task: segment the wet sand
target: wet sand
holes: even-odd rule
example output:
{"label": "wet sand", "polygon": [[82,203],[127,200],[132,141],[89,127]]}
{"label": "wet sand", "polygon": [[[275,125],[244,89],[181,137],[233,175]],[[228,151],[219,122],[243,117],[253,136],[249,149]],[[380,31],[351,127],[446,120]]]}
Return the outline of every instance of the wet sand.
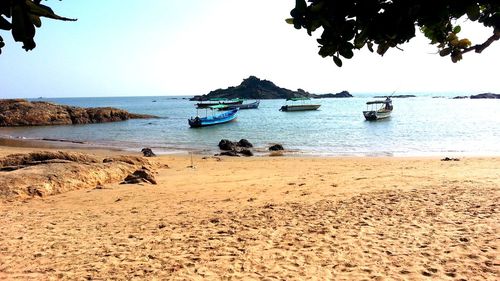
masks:
{"label": "wet sand", "polygon": [[[162,156],[153,159],[161,164],[157,177],[158,185],[137,184],[133,185],[108,184],[99,189],[79,190],[42,198],[15,200],[0,200],[0,279],[13,280],[298,280],[419,280],[423,279],[452,280],[496,280],[500,279],[499,240],[500,158],[462,158],[458,161],[442,161],[438,158],[293,158],[275,157],[241,158],[194,157],[194,169],[188,156]],[[33,151],[35,148],[19,148],[0,146],[0,156],[15,152]],[[99,155],[107,151],[89,151]]]}

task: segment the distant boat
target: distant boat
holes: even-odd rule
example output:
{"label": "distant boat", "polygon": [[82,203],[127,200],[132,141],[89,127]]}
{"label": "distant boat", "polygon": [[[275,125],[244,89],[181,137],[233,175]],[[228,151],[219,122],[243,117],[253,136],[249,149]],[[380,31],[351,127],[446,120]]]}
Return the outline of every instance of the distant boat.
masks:
{"label": "distant boat", "polygon": [[251,103],[246,104],[242,103],[243,104],[229,105],[225,105],[225,108],[219,110],[227,110],[239,108],[240,110],[249,109],[257,109],[260,103],[260,101],[256,101]]}
{"label": "distant boat", "polygon": [[197,108],[207,108],[216,105],[236,105],[244,103],[242,99],[235,99],[231,100],[224,98],[214,98],[209,100],[205,102],[202,101],[202,102],[196,104]]}
{"label": "distant boat", "polygon": [[289,104],[285,105],[280,108],[280,111],[303,111],[312,110],[316,110],[322,105],[316,104],[312,104],[306,103],[304,102],[311,99],[304,97],[300,97],[302,98],[290,98],[286,99],[287,103],[288,101],[297,102],[303,102],[299,104]]}
{"label": "distant boat", "polygon": [[206,117],[198,117],[198,113],[196,117],[191,117],[188,121],[190,127],[195,128],[201,127],[210,126],[226,123],[232,121],[237,118],[236,114],[239,110],[238,108],[223,112],[219,114],[214,114],[215,110],[217,110],[225,107],[225,105],[218,104],[220,105],[214,105],[207,108],[206,109],[208,112],[209,108],[212,112],[212,115],[209,115],[206,111]]}
{"label": "distant boat", "polygon": [[362,112],[366,120],[371,121],[388,118],[390,116],[393,109],[392,101],[390,97],[387,97],[384,101],[378,100],[380,101],[370,101],[366,103],[367,105],[367,110]]}

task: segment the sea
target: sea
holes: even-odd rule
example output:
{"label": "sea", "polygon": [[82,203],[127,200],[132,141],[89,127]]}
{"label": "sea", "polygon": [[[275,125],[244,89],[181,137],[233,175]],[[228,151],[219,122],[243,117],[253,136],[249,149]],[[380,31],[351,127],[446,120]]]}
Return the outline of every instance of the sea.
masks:
{"label": "sea", "polygon": [[194,153],[210,155],[219,152],[218,144],[221,139],[238,140],[245,138],[254,144],[256,155],[267,155],[269,145],[282,144],[287,151],[284,155],[301,156],[325,156],[329,157],[358,156],[500,156],[500,100],[488,99],[451,99],[455,95],[439,96],[428,93],[411,98],[393,98],[394,109],[390,118],[373,122],[365,121],[362,112],[366,107],[366,102],[374,99],[374,94],[354,94],[353,98],[314,99],[310,102],[322,104],[318,111],[290,112],[278,111],[286,100],[262,100],[258,109],[241,110],[235,121],[215,126],[194,129],[189,127],[188,118],[197,114],[194,102],[183,96],[98,97],[72,98],[47,98],[33,99],[80,107],[116,107],[135,113],[157,115],[159,119],[141,119],[99,124],[6,128],[0,128],[0,138],[36,140],[49,139],[70,142],[82,142],[86,146],[123,149],[129,151],[139,151],[147,146],[159,154],[181,154]]}

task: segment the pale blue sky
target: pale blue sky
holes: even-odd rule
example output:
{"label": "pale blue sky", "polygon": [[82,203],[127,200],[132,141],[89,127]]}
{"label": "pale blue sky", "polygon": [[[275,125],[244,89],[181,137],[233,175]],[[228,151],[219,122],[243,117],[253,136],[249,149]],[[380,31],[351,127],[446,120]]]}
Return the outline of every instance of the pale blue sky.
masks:
{"label": "pale blue sky", "polygon": [[[434,54],[436,50],[421,36],[404,48],[404,52],[391,49],[383,58],[367,51],[357,52],[353,60],[345,60],[342,68],[336,67],[331,59],[324,59],[317,55],[317,42],[302,30],[297,30],[284,22],[296,2],[292,0],[153,0],[145,1],[113,0],[59,1],[49,0],[48,4],[60,15],[77,18],[78,22],[62,22],[45,19],[35,38],[38,47],[27,53],[21,48],[22,44],[13,42],[9,33],[0,32],[6,43],[0,58],[0,98],[27,97],[131,96],[136,95],[188,95],[205,94],[214,89],[237,85],[250,74],[275,82],[278,86],[294,89],[301,88],[314,93],[338,92],[344,89],[354,93],[404,92],[421,92],[474,94],[487,91],[500,93],[500,85],[495,67],[500,59],[500,43],[495,43],[481,55],[467,54],[462,62],[454,64],[448,59]],[[463,22],[463,32],[478,43],[490,35],[490,31]]]}

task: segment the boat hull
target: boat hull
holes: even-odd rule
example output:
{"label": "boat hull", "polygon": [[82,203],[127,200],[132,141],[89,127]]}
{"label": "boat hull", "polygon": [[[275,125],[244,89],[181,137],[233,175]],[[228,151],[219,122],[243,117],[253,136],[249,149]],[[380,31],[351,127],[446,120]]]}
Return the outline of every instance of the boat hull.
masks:
{"label": "boat hull", "polygon": [[196,104],[197,108],[208,108],[215,105],[226,105],[230,106],[235,105],[239,105],[243,103],[243,101],[235,101],[233,102],[210,102],[202,103],[204,102],[198,103]]}
{"label": "boat hull", "polygon": [[281,107],[280,111],[305,111],[312,110],[316,110],[322,105],[312,104],[308,104],[306,105],[285,105]]}
{"label": "boat hull", "polygon": [[236,119],[236,113],[238,112],[238,108],[233,110],[228,111],[212,116],[205,117],[199,118],[201,117],[196,117],[188,119],[188,124],[189,122],[190,127],[195,128],[210,126],[212,126],[225,123],[230,122]]}
{"label": "boat hull", "polygon": [[366,120],[371,121],[372,121],[389,118],[391,114],[391,111],[363,111],[363,114]]}
{"label": "boat hull", "polygon": [[241,110],[248,109],[257,109],[260,103],[261,102],[257,101],[252,103],[247,104],[233,105],[229,105],[224,109],[219,109],[222,110],[226,110],[235,109],[237,108]]}

